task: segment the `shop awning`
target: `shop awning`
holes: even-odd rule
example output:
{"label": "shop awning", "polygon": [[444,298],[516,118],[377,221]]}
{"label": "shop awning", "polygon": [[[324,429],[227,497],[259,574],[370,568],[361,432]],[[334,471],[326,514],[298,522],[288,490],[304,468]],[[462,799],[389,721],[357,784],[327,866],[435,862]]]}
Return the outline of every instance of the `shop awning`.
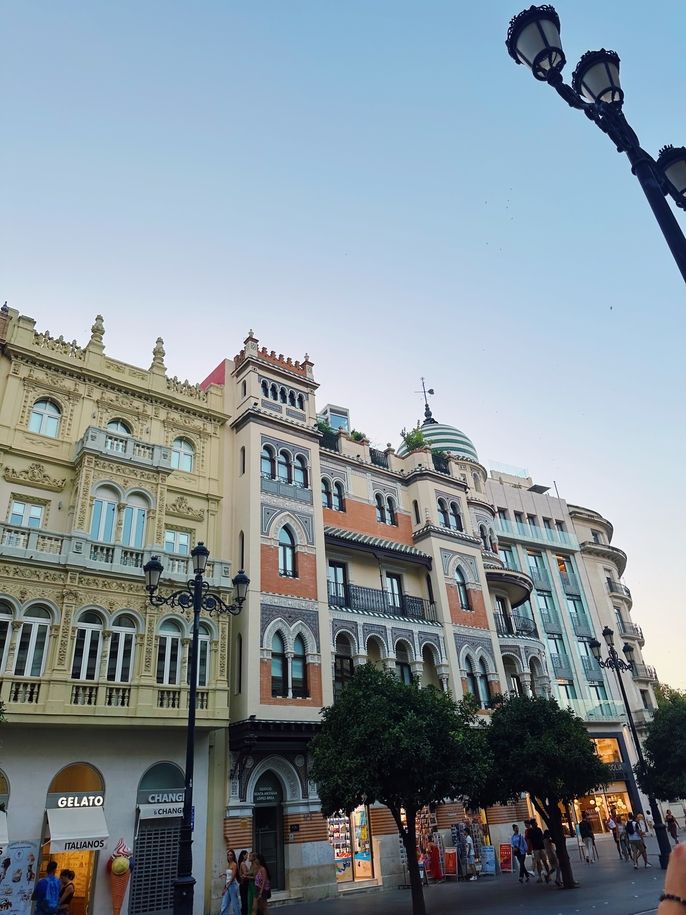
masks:
{"label": "shop awning", "polygon": [[87,808],[48,808],[47,813],[50,832],[50,842],[51,852],[70,851],[97,851],[106,848],[109,832],[102,807],[89,807]]}
{"label": "shop awning", "polygon": [[3,811],[0,811],[0,848],[4,851],[9,843],[7,813]]}

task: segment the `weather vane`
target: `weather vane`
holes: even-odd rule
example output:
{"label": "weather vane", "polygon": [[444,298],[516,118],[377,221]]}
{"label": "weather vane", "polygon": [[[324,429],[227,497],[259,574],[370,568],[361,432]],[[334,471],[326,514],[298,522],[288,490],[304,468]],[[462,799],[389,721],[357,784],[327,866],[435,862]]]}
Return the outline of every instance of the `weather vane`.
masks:
{"label": "weather vane", "polygon": [[428,395],[434,395],[436,391],[432,388],[427,388],[425,382],[425,378],[421,377],[422,390],[414,393],[423,395],[425,406],[425,422],[436,422],[433,418],[428,399]]}

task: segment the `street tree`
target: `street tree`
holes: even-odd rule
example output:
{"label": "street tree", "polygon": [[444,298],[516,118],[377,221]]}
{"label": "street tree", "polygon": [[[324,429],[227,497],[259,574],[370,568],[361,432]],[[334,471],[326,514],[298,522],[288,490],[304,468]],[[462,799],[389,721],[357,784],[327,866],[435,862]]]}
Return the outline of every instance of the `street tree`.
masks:
{"label": "street tree", "polygon": [[656,689],[658,704],[652,721],[647,724],[647,735],[644,742],[645,771],[638,765],[635,770],[641,789],[648,794],[652,794],[660,800],[667,800],[677,797],[686,797],[686,692],[662,685]]}
{"label": "street tree", "polygon": [[317,785],[324,815],[329,816],[339,811],[349,813],[359,805],[380,802],[388,808],[394,818],[406,852],[414,915],[426,915],[417,857],[415,816],[422,807],[473,794],[484,775],[484,729],[477,726],[474,703],[470,700],[456,703],[446,694],[431,687],[419,688],[417,684],[405,685],[393,674],[368,664],[359,668],[333,705],[323,709],[321,730],[311,743],[313,762],[312,776]]}
{"label": "street tree", "polygon": [[488,775],[480,791],[473,799],[483,806],[499,803],[513,803],[524,793],[528,793],[537,812],[549,830],[556,847],[565,888],[573,888],[575,883],[564,835],[562,811],[575,797],[584,795],[608,781],[607,770],[596,754],[594,745],[585,728],[583,721],[569,709],[561,709],[555,700],[537,697],[514,696],[502,699],[493,712],[490,725],[485,731],[488,753]]}

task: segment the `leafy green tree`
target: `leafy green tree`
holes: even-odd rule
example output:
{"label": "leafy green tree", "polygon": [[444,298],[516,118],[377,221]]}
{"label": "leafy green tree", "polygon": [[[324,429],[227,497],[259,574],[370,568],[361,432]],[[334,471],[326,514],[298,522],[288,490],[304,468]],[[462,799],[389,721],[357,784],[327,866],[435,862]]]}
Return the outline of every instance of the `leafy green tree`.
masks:
{"label": "leafy green tree", "polygon": [[502,699],[493,712],[490,725],[485,731],[488,753],[488,775],[479,792],[471,799],[484,806],[496,803],[513,803],[524,793],[528,793],[536,810],[550,831],[557,850],[565,888],[571,888],[575,885],[564,834],[561,805],[566,806],[576,797],[584,795],[608,781],[607,770],[596,754],[594,745],[585,728],[583,721],[570,710],[561,709],[555,700],[536,697],[513,697]]}
{"label": "leafy green tree", "polygon": [[666,800],[677,797],[686,797],[686,693],[663,685],[656,689],[658,704],[653,719],[647,726],[647,735],[644,742],[645,772],[638,765],[635,770],[641,789],[648,794],[652,794],[660,800]]}
{"label": "leafy green tree", "polygon": [[484,774],[484,729],[476,727],[475,704],[470,701],[455,703],[450,696],[435,689],[403,684],[395,675],[368,664],[359,668],[334,704],[324,709],[321,729],[310,745],[314,761],[312,776],[317,784],[323,814],[328,816],[342,810],[348,813],[361,804],[380,802],[389,809],[397,825],[407,856],[414,915],[426,915],[417,859],[415,817],[422,807],[474,793]]}
{"label": "leafy green tree", "polygon": [[410,452],[416,449],[427,447],[427,442],[419,422],[414,427],[408,430],[404,427],[401,431],[401,435],[408,450]]}

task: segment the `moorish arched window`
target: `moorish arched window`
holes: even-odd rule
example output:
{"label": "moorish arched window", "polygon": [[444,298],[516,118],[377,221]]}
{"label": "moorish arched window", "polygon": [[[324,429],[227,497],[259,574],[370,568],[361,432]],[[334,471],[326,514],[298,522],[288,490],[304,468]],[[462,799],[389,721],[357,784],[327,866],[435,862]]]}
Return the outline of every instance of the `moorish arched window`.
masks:
{"label": "moorish arched window", "polygon": [[280,529],[278,541],[279,545],[278,549],[279,555],[279,575],[287,577],[296,577],[295,552],[295,540],[292,533],[288,527],[285,526]]}
{"label": "moorish arched window", "polygon": [[469,598],[464,575],[459,567],[456,568],[454,577],[457,588],[460,607],[464,610],[470,610]]}

